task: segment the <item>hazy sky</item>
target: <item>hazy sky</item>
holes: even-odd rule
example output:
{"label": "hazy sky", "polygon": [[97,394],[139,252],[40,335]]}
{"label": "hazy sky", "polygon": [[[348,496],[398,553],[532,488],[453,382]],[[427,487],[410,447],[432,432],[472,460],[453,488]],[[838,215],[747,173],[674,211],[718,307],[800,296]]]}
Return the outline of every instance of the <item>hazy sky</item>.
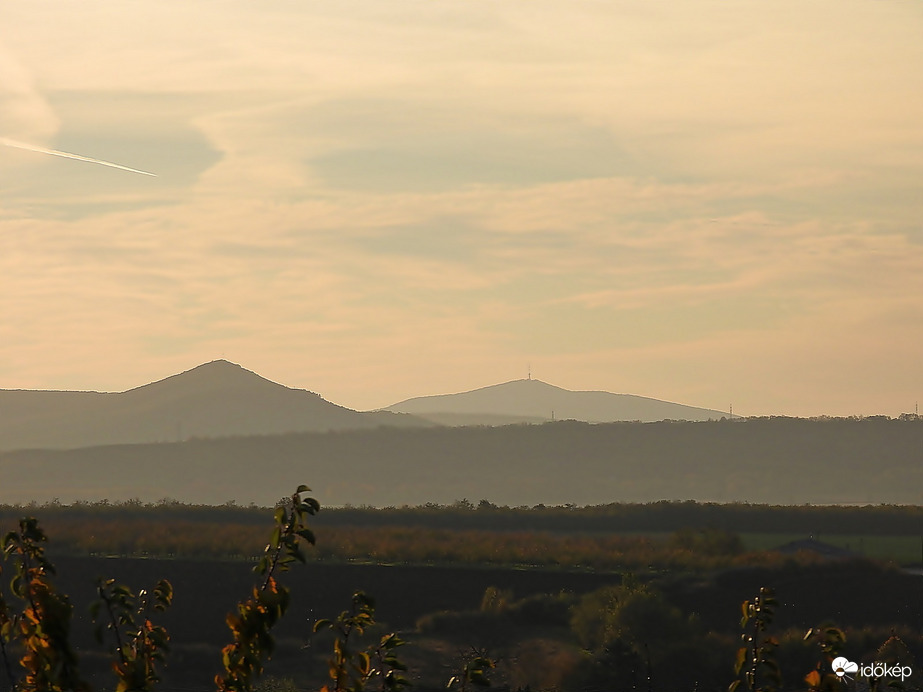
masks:
{"label": "hazy sky", "polygon": [[578,0],[154,1],[43,1],[0,4],[0,136],[154,172],[158,178],[0,146],[0,388],[123,390],[223,357],[272,379],[363,410],[413,396],[458,391],[524,377],[531,362],[533,376],[570,389],[608,389],[745,414],[900,414],[923,398],[923,7],[919,0]]}

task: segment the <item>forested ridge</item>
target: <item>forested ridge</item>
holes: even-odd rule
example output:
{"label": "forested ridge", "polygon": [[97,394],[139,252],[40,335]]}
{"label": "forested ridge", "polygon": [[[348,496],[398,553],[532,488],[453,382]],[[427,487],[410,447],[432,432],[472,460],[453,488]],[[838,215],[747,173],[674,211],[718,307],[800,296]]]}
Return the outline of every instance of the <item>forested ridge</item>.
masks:
{"label": "forested ridge", "polygon": [[275,488],[305,475],[324,479],[316,491],[326,506],[367,505],[379,507],[486,500],[497,505],[596,505],[617,502],[648,502],[666,499],[777,504],[923,504],[923,422],[915,417],[899,419],[736,419],[732,421],[589,424],[567,421],[530,426],[410,429],[380,428],[369,430],[190,440],[180,443],[125,445],[64,450],[24,450],[0,454],[0,502],[97,500],[174,498],[185,502],[219,504],[232,500],[268,505],[277,500]]}

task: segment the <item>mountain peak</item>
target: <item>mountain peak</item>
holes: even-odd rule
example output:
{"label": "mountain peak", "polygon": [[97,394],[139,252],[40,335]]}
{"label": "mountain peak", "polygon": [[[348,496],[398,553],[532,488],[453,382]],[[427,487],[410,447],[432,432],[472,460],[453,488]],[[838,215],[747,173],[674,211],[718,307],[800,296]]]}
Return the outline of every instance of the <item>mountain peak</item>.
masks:
{"label": "mountain peak", "polygon": [[198,393],[255,388],[288,388],[264,378],[256,373],[246,369],[240,365],[223,359],[219,359],[202,364],[177,374],[127,391],[126,394],[143,391],[147,392],[168,389],[178,394],[183,391],[194,391]]}
{"label": "mountain peak", "polygon": [[[513,385],[529,387],[545,387],[555,389],[563,389],[556,386],[538,379],[536,378],[523,378],[491,386],[498,387]],[[487,387],[481,388],[486,390]]]}
{"label": "mountain peak", "polygon": [[180,373],[124,392],[107,394],[50,392],[39,397],[28,391],[4,393],[0,402],[5,415],[0,417],[0,450],[39,447],[54,448],[183,440],[192,437],[219,437],[245,435],[265,435],[378,427],[385,424],[407,426],[430,424],[410,417],[363,414],[326,401],[316,393],[275,383],[235,363],[220,359],[202,364]]}
{"label": "mountain peak", "polygon": [[511,381],[456,394],[421,397],[403,401],[391,406],[387,410],[423,416],[436,416],[443,420],[450,420],[445,416],[454,416],[471,424],[483,415],[485,424],[490,424],[487,417],[501,417],[507,422],[523,421],[528,422],[571,418],[588,422],[653,421],[668,419],[685,420],[701,420],[718,419],[723,415],[719,412],[634,395],[618,394],[602,391],[571,391],[531,378]]}
{"label": "mountain peak", "polygon": [[245,370],[242,366],[222,358],[207,362],[190,369],[190,370],[211,369],[217,369],[221,368],[228,369]]}

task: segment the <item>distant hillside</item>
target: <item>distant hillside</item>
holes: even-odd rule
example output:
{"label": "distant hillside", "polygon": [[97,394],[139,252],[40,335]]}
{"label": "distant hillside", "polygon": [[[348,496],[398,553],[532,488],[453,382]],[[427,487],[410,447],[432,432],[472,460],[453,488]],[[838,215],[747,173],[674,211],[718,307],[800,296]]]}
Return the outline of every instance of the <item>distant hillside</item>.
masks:
{"label": "distant hillside", "polygon": [[530,423],[554,420],[575,420],[593,423],[628,421],[652,422],[666,420],[679,420],[694,421],[717,420],[727,415],[719,411],[698,408],[635,395],[617,394],[601,391],[570,391],[534,379],[522,379],[461,393],[413,398],[387,407],[388,411],[412,414],[446,425]]}
{"label": "distant hillside", "polygon": [[[451,413],[439,412],[437,413],[426,413],[414,414],[416,418],[428,421],[436,425],[451,427],[478,426],[486,426],[495,427],[499,426],[528,424],[537,425],[551,421],[542,417],[533,417],[513,415],[507,415],[476,413]],[[391,412],[385,408],[385,412]]]}
{"label": "distant hillside", "polygon": [[218,437],[367,428],[382,425],[430,425],[424,421],[387,412],[361,413],[331,403],[309,391],[289,388],[271,381],[228,361],[218,360],[150,384],[120,393],[0,390],[0,450],[35,448],[61,449],[100,445],[178,441],[194,437]]}
{"label": "distant hillside", "polygon": [[37,450],[0,453],[0,503],[110,499],[155,501],[166,497],[197,503],[250,502],[269,505],[300,483],[309,483],[321,504],[395,506],[483,499],[511,506],[543,504],[600,504],[619,501],[644,502],[665,499],[783,504],[923,504],[923,420],[811,420],[779,418],[731,421],[591,424],[562,422],[525,426],[438,428],[390,428],[189,441],[182,443],[111,446],[62,451]]}
{"label": "distant hillside", "polygon": [[31,449],[69,449],[101,445],[176,442],[198,437],[207,438],[363,429],[376,427],[495,426],[569,419],[592,422],[683,420],[698,421],[722,418],[723,413],[644,397],[596,391],[570,391],[535,380],[520,380],[457,394],[413,398],[379,411],[359,412],[329,402],[312,392],[282,386],[226,360],[217,360],[176,375],[122,393],[16,390],[0,390],[0,450]]}

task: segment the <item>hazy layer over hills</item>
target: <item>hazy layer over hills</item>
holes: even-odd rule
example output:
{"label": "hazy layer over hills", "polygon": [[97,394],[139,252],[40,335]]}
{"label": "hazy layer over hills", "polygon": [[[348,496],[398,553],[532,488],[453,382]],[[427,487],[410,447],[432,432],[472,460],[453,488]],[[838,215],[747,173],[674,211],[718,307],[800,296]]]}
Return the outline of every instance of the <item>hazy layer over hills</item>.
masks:
{"label": "hazy layer over hills", "polygon": [[218,360],[150,384],[120,393],[0,390],[0,449],[49,448],[72,448],[96,445],[174,441],[195,437],[221,437],[237,435],[318,431],[375,427],[382,424],[426,426],[427,422],[385,412],[361,413],[331,403],[312,392],[284,387],[230,362]]}
{"label": "hazy layer over hills", "polygon": [[594,423],[626,421],[652,422],[666,420],[682,420],[693,421],[718,420],[727,414],[717,411],[687,406],[635,395],[617,394],[601,391],[569,391],[532,378],[513,381],[456,394],[412,398],[390,406],[385,410],[413,414],[445,425],[502,424],[521,422],[528,423],[570,419]]}
{"label": "hazy layer over hills", "polygon": [[38,450],[0,453],[0,503],[52,500],[142,499],[150,502],[166,497],[197,503],[250,502],[269,505],[300,483],[309,483],[321,504],[382,506],[487,499],[498,504],[517,505],[656,501],[666,499],[786,504],[881,503],[923,504],[923,420],[858,420],[749,419],[735,421],[590,424],[563,422],[526,426],[447,428],[389,428],[191,441],[180,443],[114,446],[62,451]]}
{"label": "hazy layer over hills", "polygon": [[[591,504],[679,499],[781,503],[923,503],[923,420],[874,418],[853,420],[747,419],[694,422],[628,422],[592,424],[570,421],[497,427],[439,427],[410,414],[388,412],[362,413],[331,404],[312,392],[283,387],[227,361],[217,361],[124,393],[0,391],[0,451],[0,490],[0,502],[157,499],[168,497],[196,503],[251,502],[270,504],[300,483],[309,483],[322,503],[384,506],[486,499],[499,504]],[[569,392],[535,380],[523,380],[456,395],[411,400],[391,408],[410,411],[433,411],[450,423],[534,421],[544,417],[602,419],[621,415],[634,418],[719,418],[719,412],[604,392]]]}
{"label": "hazy layer over hills", "polygon": [[704,420],[721,418],[722,413],[642,397],[601,392],[572,392],[535,380],[520,380],[459,394],[411,399],[378,412],[359,412],[328,402],[315,393],[279,385],[226,360],[217,360],[153,383],[120,393],[12,390],[0,390],[0,450],[37,448],[58,449],[115,444],[180,441],[194,437],[216,437],[359,429],[381,426],[416,427],[541,423],[554,418],[599,422],[630,420]]}

